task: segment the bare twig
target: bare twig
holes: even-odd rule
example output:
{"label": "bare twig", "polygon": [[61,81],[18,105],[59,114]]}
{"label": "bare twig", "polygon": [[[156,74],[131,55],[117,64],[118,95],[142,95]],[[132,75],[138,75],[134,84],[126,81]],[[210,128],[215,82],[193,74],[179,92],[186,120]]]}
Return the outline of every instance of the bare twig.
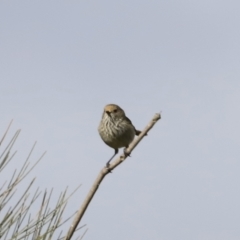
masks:
{"label": "bare twig", "polygon": [[7,128],[7,129],[2,138],[0,141],[0,145],[1,145],[8,132],[11,125],[13,121],[12,119],[11,122],[10,122],[8,127]]}
{"label": "bare twig", "polygon": [[141,133],[138,138],[137,138],[133,141],[125,152],[128,153],[122,155],[115,160],[108,168],[105,167],[101,170],[93,184],[82,205],[78,211],[74,219],[66,237],[65,240],[70,240],[74,233],[84,214],[86,210],[97,190],[104,177],[120,164],[122,163],[138,144],[143,138],[150,130],[161,117],[161,115],[159,114],[155,114],[153,118],[146,127]]}
{"label": "bare twig", "polygon": [[[32,186],[35,179],[34,177],[23,192],[21,189],[21,195],[17,195],[17,189],[26,176],[31,172],[36,165],[42,158],[44,154],[34,163],[30,165],[30,158],[36,144],[35,143],[23,164],[20,168],[15,169],[12,174],[7,174],[8,180],[2,181],[0,185],[0,210],[1,214],[0,221],[0,239],[23,240],[33,239],[42,240],[48,240],[53,239],[53,235],[57,233],[57,229],[73,217],[76,213],[73,214],[67,218],[63,218],[63,214],[69,199],[80,186],[69,195],[67,195],[67,189],[60,196],[55,207],[51,211],[50,202],[52,195],[52,191],[48,194],[47,190],[44,192],[42,201],[40,203],[40,207],[36,215],[31,213],[34,204],[36,205],[38,198],[43,193],[37,189],[32,198],[31,196],[30,189]],[[6,167],[16,154],[16,151],[11,153],[14,144],[19,136],[20,130],[18,130],[11,139],[4,149],[0,153],[0,175]],[[11,123],[10,124],[4,135],[0,141],[0,145],[1,145],[9,130]]]}

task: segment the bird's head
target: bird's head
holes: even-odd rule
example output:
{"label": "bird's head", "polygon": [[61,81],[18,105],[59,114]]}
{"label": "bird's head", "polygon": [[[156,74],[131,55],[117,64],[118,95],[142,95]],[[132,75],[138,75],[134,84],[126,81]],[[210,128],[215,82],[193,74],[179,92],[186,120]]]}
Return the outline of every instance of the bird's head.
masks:
{"label": "bird's head", "polygon": [[104,110],[103,117],[111,118],[113,120],[117,120],[122,118],[125,117],[125,112],[117,105],[113,104],[109,104],[105,106]]}

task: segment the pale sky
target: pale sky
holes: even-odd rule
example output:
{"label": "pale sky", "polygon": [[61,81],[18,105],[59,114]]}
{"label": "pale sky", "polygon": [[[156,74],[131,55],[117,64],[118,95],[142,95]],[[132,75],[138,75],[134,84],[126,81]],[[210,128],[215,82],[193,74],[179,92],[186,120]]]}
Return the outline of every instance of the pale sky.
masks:
{"label": "pale sky", "polygon": [[104,180],[85,215],[82,222],[87,224],[89,229],[83,240],[103,239],[108,240],[236,240],[240,239],[240,160],[239,132],[240,112],[240,2],[236,0],[191,0],[147,1],[143,0],[103,1],[21,1],[0,1],[0,83],[1,119],[0,132],[1,136],[12,118],[14,120],[8,139],[18,128],[23,129],[14,149],[19,150],[13,164],[17,168],[25,158],[34,142],[38,142],[33,155],[33,160],[47,149],[47,154],[32,174],[38,178],[35,187],[54,189],[54,199],[67,185],[72,190],[82,182],[82,187],[72,198],[67,211],[70,213],[78,209],[99,171],[114,151],[103,143],[98,135],[97,128],[105,105],[111,103],[120,104],[137,129],[143,129],[155,113],[161,111],[162,118],[126,161]]}

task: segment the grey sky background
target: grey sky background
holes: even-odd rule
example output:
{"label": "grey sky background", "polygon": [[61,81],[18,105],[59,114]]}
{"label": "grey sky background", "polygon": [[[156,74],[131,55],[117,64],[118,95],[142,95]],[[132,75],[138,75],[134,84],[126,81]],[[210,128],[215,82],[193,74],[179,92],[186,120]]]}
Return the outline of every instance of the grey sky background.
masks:
{"label": "grey sky background", "polygon": [[34,172],[37,177],[35,187],[39,186],[43,189],[55,187],[53,201],[67,185],[72,190],[81,183],[84,184],[72,199],[68,208],[69,214],[78,208],[99,171],[114,152],[101,141],[97,131],[104,105],[112,102],[121,106],[137,128],[142,129],[156,112],[162,111],[162,119],[134,151],[131,157],[105,179],[85,215],[82,223],[87,223],[89,230],[84,239],[127,240],[193,240],[235,240],[240,238],[240,181],[239,142],[240,62],[240,2],[233,0],[228,1],[216,0],[191,0],[145,1],[141,0],[103,1],[0,1],[0,84],[1,118],[0,133],[3,133],[10,120],[15,119],[8,138],[19,128],[23,129],[15,147],[19,151],[12,166],[17,168],[25,158],[34,142],[39,141],[33,155],[34,160],[47,149],[47,154]]}

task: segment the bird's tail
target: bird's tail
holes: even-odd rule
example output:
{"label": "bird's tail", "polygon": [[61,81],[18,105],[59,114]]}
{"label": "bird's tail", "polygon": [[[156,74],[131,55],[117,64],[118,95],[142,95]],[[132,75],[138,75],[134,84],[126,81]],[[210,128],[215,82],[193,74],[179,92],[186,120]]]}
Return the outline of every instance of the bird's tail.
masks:
{"label": "bird's tail", "polygon": [[[141,133],[141,131],[135,129],[135,132],[138,137]],[[144,135],[147,136],[147,134]]]}

